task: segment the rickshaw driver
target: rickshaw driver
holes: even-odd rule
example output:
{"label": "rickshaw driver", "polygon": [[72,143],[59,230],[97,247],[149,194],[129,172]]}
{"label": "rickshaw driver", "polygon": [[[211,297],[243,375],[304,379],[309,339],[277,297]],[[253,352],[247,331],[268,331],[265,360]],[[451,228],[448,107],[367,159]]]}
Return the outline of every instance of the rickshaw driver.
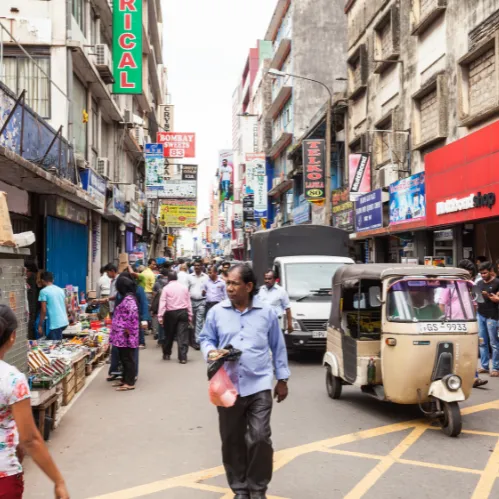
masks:
{"label": "rickshaw driver", "polygon": [[[419,287],[409,287],[409,294],[415,319],[422,322],[439,320],[442,318],[443,314],[438,304],[434,303],[434,297],[427,291],[433,291],[425,286]],[[393,313],[390,315],[390,319],[401,319],[395,300],[391,300],[394,307]]]}

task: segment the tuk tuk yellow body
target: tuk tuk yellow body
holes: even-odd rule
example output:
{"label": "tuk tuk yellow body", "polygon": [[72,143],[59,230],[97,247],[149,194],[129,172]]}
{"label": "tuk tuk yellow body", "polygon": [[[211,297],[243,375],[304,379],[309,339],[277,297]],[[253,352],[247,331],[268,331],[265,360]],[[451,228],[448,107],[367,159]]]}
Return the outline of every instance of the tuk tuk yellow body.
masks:
{"label": "tuk tuk yellow body", "polygon": [[327,349],[324,359],[326,370],[326,385],[329,396],[335,399],[341,396],[342,386],[346,384],[358,387],[364,392],[381,400],[402,404],[419,404],[425,414],[439,420],[444,431],[451,436],[457,436],[461,430],[461,418],[458,403],[470,397],[477,365],[478,331],[468,273],[462,269],[385,264],[363,265],[346,265],[336,272],[333,280],[332,307],[328,328]]}

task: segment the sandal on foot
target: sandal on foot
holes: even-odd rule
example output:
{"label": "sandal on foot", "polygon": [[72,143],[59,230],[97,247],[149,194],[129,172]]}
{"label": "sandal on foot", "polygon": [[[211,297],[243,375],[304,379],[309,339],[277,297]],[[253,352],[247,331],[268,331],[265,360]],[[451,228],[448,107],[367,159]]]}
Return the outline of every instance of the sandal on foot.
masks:
{"label": "sandal on foot", "polygon": [[499,378],[499,371],[495,370],[493,370],[490,375],[490,377],[494,377]]}
{"label": "sandal on foot", "polygon": [[491,372],[487,369],[483,368],[479,368],[478,371],[479,374],[488,374]]}
{"label": "sandal on foot", "polygon": [[473,388],[478,388],[484,386],[484,385],[488,384],[488,380],[484,380],[479,378],[476,378],[473,385]]}
{"label": "sandal on foot", "polygon": [[116,389],[117,392],[122,392],[135,390],[135,387],[130,386],[126,386],[124,385],[117,388]]}

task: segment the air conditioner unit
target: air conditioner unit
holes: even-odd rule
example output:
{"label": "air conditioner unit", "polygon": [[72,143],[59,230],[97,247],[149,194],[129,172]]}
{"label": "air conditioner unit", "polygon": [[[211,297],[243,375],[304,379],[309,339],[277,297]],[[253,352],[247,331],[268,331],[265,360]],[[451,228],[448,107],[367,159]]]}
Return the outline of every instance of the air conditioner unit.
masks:
{"label": "air conditioner unit", "polygon": [[124,122],[128,124],[128,123],[132,123],[132,113],[130,109],[125,109],[124,112]]}
{"label": "air conditioner unit", "polygon": [[106,44],[95,44],[95,65],[101,77],[105,83],[113,83],[114,79],[112,71],[112,61],[111,54],[109,48]]}
{"label": "air conditioner unit", "polygon": [[103,177],[109,180],[112,180],[112,173],[111,164],[108,158],[104,158],[101,157],[97,158],[97,173]]}
{"label": "air conditioner unit", "polygon": [[380,186],[383,188],[388,188],[390,185],[399,180],[399,176],[398,169],[397,165],[393,164],[389,164],[384,166],[379,169],[379,176]]}
{"label": "air conditioner unit", "polygon": [[143,146],[144,144],[144,140],[145,136],[144,129],[142,126],[135,126],[133,129],[133,135],[135,139],[139,146]]}

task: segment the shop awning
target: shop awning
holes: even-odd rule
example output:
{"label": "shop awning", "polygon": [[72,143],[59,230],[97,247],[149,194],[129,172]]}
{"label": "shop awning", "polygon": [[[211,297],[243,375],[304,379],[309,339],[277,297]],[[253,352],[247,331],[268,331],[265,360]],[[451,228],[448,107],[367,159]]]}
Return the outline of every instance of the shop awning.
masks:
{"label": "shop awning", "polygon": [[34,164],[21,157],[7,148],[0,146],[0,170],[2,173],[2,181],[26,191],[49,195],[57,195],[67,199],[89,209],[99,209],[99,207],[88,194],[87,192],[69,181],[47,171],[41,167]]}
{"label": "shop awning", "polygon": [[416,221],[404,223],[399,225],[390,226],[372,230],[361,232],[354,233],[350,234],[350,239],[355,240],[362,240],[375,237],[386,236],[399,233],[426,229],[427,227],[426,219]]}

